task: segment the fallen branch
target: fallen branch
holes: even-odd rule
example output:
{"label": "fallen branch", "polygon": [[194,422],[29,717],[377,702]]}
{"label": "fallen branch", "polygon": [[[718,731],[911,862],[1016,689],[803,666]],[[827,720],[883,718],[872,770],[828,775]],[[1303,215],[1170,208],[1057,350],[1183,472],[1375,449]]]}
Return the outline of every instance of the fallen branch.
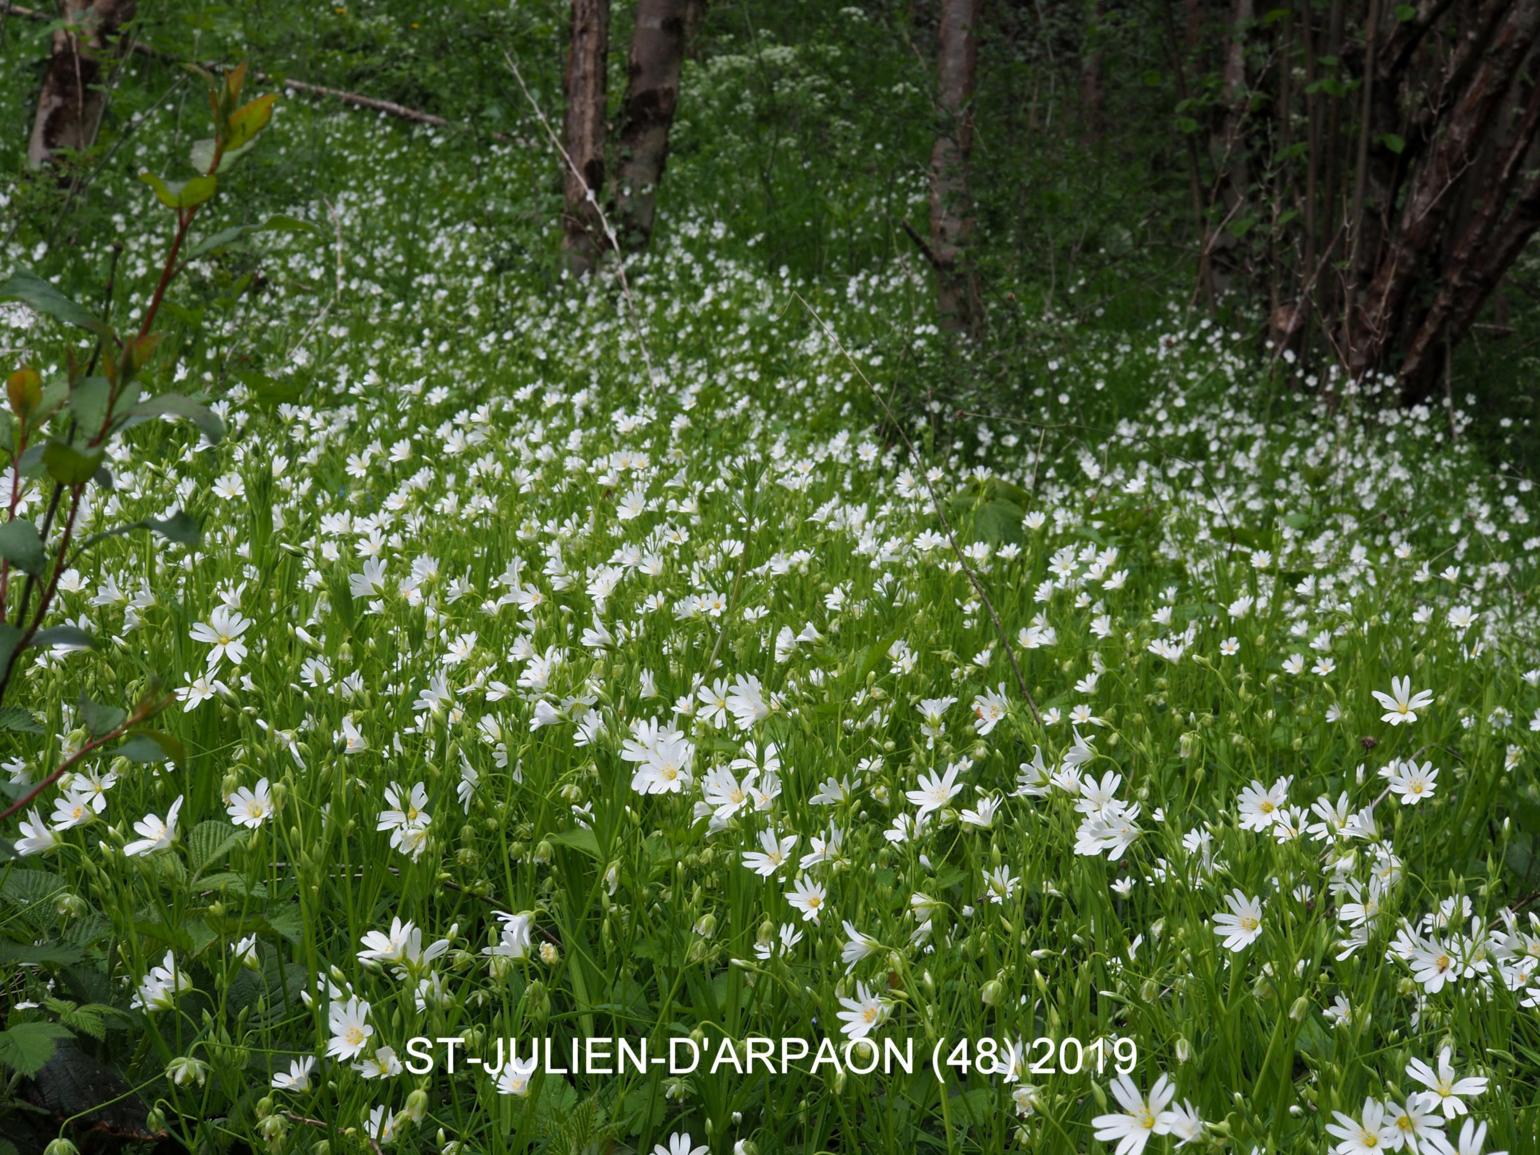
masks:
{"label": "fallen branch", "polygon": [[[413,123],[450,130],[479,132],[498,142],[511,143],[514,138],[505,133],[476,129],[472,126],[453,122],[441,116],[386,100],[351,91],[254,70],[252,78],[303,94],[334,100],[348,106],[372,111]],[[194,63],[135,39],[129,46],[130,52],[168,64],[183,65]],[[38,22],[50,22],[57,19],[56,14],[12,3],[8,0],[0,0],[0,14],[12,14]],[[207,64],[197,65],[211,71],[219,71],[218,66]]]}

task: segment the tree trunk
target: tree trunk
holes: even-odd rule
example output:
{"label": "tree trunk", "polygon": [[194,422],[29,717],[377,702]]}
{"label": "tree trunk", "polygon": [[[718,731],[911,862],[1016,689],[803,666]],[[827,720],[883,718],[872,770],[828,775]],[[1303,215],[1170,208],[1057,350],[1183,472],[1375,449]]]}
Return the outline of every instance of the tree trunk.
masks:
{"label": "tree trunk", "polygon": [[[1402,330],[1408,301],[1426,275],[1422,256],[1433,253],[1448,228],[1461,183],[1467,178],[1484,135],[1491,127],[1540,32],[1540,6],[1520,0],[1511,6],[1471,76],[1410,180],[1398,218],[1381,246],[1382,252],[1372,278],[1347,319],[1349,330],[1344,341],[1350,373],[1356,378],[1374,370],[1386,368]],[[1459,269],[1445,269],[1440,278],[1446,281],[1459,275]]]}
{"label": "tree trunk", "polygon": [[105,110],[105,95],[101,88],[104,66],[114,51],[121,28],[134,16],[135,0],[62,0],[61,11],[62,24],[52,33],[52,48],[37,107],[28,148],[28,163],[37,169],[55,161],[63,151],[84,150],[94,142]]}
{"label": "tree trunk", "polygon": [[1086,0],[1084,36],[1081,53],[1081,111],[1084,142],[1093,147],[1101,143],[1105,129],[1104,54],[1102,44],[1103,0]]}
{"label": "tree trunk", "polygon": [[589,274],[608,245],[598,207],[605,176],[606,90],[609,19],[609,0],[571,0],[571,37],[564,76],[564,145],[569,163],[564,164],[564,199],[563,244],[567,269],[579,277]]}
{"label": "tree trunk", "polygon": [[667,159],[670,131],[676,109],[686,33],[689,0],[638,0],[628,67],[628,84],[620,119],[616,188],[617,230],[626,250],[645,249],[652,232],[658,187]]}
{"label": "tree trunk", "polygon": [[930,158],[930,212],[931,256],[937,275],[939,312],[943,330],[976,333],[982,317],[976,273],[967,250],[973,226],[968,167],[971,153],[977,54],[976,28],[982,0],[943,0],[938,42],[938,104],[941,121]]}
{"label": "tree trunk", "polygon": [[1223,118],[1211,140],[1210,149],[1216,181],[1217,204],[1211,208],[1211,219],[1205,245],[1216,290],[1221,294],[1231,289],[1240,273],[1249,271],[1235,225],[1245,216],[1251,191],[1246,125],[1250,96],[1246,67],[1245,43],[1254,19],[1254,0],[1235,0],[1227,27],[1222,79]]}

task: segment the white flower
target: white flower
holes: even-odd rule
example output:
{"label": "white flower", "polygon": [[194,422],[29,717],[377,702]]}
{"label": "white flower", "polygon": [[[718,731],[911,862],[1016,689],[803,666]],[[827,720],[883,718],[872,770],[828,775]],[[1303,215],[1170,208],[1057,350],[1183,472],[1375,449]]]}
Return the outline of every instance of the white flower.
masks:
{"label": "white flower", "polygon": [[1431,691],[1412,692],[1410,677],[1392,677],[1392,692],[1370,691],[1386,712],[1382,716],[1383,721],[1392,725],[1415,722],[1417,718],[1417,711],[1426,709],[1435,701]]}
{"label": "white flower", "polygon": [[964,787],[956,780],[965,763],[959,762],[948,766],[943,774],[925,773],[920,774],[919,789],[906,791],[906,798],[918,808],[918,818],[945,807]]}
{"label": "white flower", "polygon": [[655,1145],[651,1155],[709,1155],[709,1148],[705,1145],[693,1145],[693,1141],[687,1132],[671,1134],[667,1145],[661,1144]]}
{"label": "white flower", "polygon": [[1238,952],[1255,941],[1262,932],[1262,899],[1249,897],[1237,887],[1225,900],[1230,912],[1216,915],[1214,919],[1214,932],[1222,937],[1222,946],[1233,952]]}
{"label": "white flower", "polygon": [[272,813],[273,808],[269,780],[265,777],[260,779],[254,788],[239,787],[232,795],[226,810],[235,825],[254,829],[260,827]]}
{"label": "white flower", "polygon": [[859,931],[847,920],[842,923],[842,928],[846,936],[846,940],[841,949],[841,957],[848,970],[852,969],[860,962],[881,948],[880,943],[871,936]]}
{"label": "white flower", "polygon": [[252,623],[237,611],[222,605],[213,610],[207,623],[196,623],[191,630],[191,638],[212,646],[206,662],[211,672],[227,656],[233,666],[239,666],[247,654],[247,646],[239,639]]}
{"label": "white flower", "polygon": [[284,1090],[300,1093],[310,1090],[310,1075],[315,1063],[314,1056],[306,1056],[291,1062],[288,1072],[275,1072],[270,1083],[274,1089]]}
{"label": "white flower", "polygon": [[1400,1143],[1393,1122],[1387,1118],[1384,1104],[1372,1098],[1366,1098],[1359,1118],[1354,1118],[1339,1111],[1332,1112],[1336,1121],[1326,1125],[1326,1131],[1338,1141],[1332,1150],[1338,1155],[1376,1155],[1385,1150],[1394,1150]]}
{"label": "white flower", "polygon": [[1260,781],[1253,780],[1241,794],[1237,803],[1242,830],[1264,831],[1271,827],[1278,817],[1279,809],[1285,804],[1290,778],[1279,778],[1271,787],[1264,787]]}
{"label": "white flower", "polygon": [[35,807],[22,819],[20,826],[22,835],[14,844],[17,853],[22,856],[46,853],[58,846],[58,839],[40,815]]}
{"label": "white flower", "polygon": [[332,1001],[328,1013],[328,1025],[331,1035],[326,1052],[326,1056],[346,1060],[352,1059],[361,1054],[373,1033],[373,1028],[368,1022],[369,1004],[352,995],[344,1002]]}
{"label": "white flower", "polygon": [[778,871],[785,863],[799,841],[799,836],[793,835],[779,839],[775,831],[767,829],[760,832],[759,839],[762,851],[745,851],[742,857],[743,865],[764,877],[768,877]]}
{"label": "white flower", "polygon": [[517,959],[527,957],[532,944],[533,924],[533,912],[509,913],[494,910],[494,915],[502,924],[498,942],[493,946],[483,948],[484,955]]}
{"label": "white flower", "polygon": [[887,1015],[887,1005],[863,983],[858,983],[855,998],[841,997],[839,1001],[842,1008],[837,1014],[844,1034],[851,1040],[864,1038],[881,1025]]}
{"label": "white flower", "polygon": [[184,799],[180,794],[172,804],[164,822],[153,813],[134,823],[134,830],[142,837],[125,845],[124,852],[128,857],[152,853],[168,849],[175,839],[177,819]]}
{"label": "white flower", "polygon": [[1095,1138],[1106,1143],[1116,1142],[1115,1155],[1136,1155],[1144,1150],[1151,1136],[1170,1133],[1175,1117],[1168,1109],[1176,1090],[1164,1074],[1157,1079],[1147,1098],[1142,1095],[1127,1075],[1120,1075],[1112,1084],[1112,1092],[1124,1111],[1097,1116],[1093,1121]]}
{"label": "white flower", "polygon": [[972,705],[975,716],[975,730],[981,736],[990,734],[999,722],[1007,715],[1007,701],[1002,683],[996,690],[983,692],[974,698]]}
{"label": "white flower", "polygon": [[826,904],[826,891],[822,884],[809,880],[804,875],[794,882],[792,890],[785,892],[785,896],[794,907],[801,911],[804,921],[819,922],[821,914]]}
{"label": "white flower", "polygon": [[1463,1097],[1474,1097],[1485,1094],[1489,1079],[1478,1076],[1458,1077],[1452,1063],[1452,1053],[1450,1047],[1444,1047],[1439,1054],[1436,1070],[1420,1059],[1412,1059],[1409,1063],[1406,1072],[1409,1077],[1422,1084],[1427,1090],[1416,1093],[1429,1108],[1440,1110],[1447,1120],[1469,1113]]}
{"label": "white flower", "polygon": [[1436,789],[1438,772],[1429,761],[1420,766],[1413,760],[1393,762],[1387,767],[1390,791],[1399,797],[1403,805],[1413,805],[1433,795]]}
{"label": "white flower", "polygon": [[500,1094],[525,1097],[529,1094],[531,1078],[537,1067],[535,1058],[521,1059],[515,1055],[505,1060],[496,1078],[496,1088]]}
{"label": "white flower", "polygon": [[161,964],[152,968],[141,982],[130,1006],[136,1009],[155,1010],[172,1009],[177,994],[193,990],[191,980],[177,968],[172,951],[168,949]]}

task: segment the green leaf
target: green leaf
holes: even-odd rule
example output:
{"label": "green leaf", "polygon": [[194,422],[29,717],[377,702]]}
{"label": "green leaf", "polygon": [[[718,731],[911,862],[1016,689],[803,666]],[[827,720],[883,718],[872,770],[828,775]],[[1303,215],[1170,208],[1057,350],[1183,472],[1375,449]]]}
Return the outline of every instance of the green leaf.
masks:
{"label": "green leaf", "polygon": [[169,759],[181,764],[184,760],[185,752],[180,742],[171,736],[158,731],[139,731],[130,736],[124,743],[111,752],[116,756],[122,756],[138,764],[158,763]]}
{"label": "green leaf", "polygon": [[217,190],[217,177],[209,175],[196,176],[181,182],[169,182],[151,172],[140,172],[140,179],[151,186],[158,200],[166,207],[180,211],[196,207],[208,201]]}
{"label": "green leaf", "polygon": [[46,732],[43,725],[29,710],[15,706],[0,707],[0,730],[38,734]]}
{"label": "green leaf", "polygon": [[261,232],[302,232],[313,233],[318,231],[314,225],[294,217],[276,214],[261,222],[230,227],[210,236],[188,250],[187,259],[192,259],[226,247],[246,236]]}
{"label": "green leaf", "polygon": [[197,520],[183,510],[178,510],[168,519],[146,519],[139,524],[169,541],[189,547],[197,547],[201,542],[201,528]]}
{"label": "green leaf", "polygon": [[22,631],[13,625],[7,624],[0,624],[0,671],[4,671],[10,663],[22,637]]}
{"label": "green leaf", "polygon": [[46,555],[43,543],[34,525],[28,519],[16,518],[8,522],[0,523],[0,556],[24,573],[35,576],[41,573],[46,565]]}
{"label": "green leaf", "polygon": [[201,542],[201,529],[197,520],[183,510],[178,510],[168,519],[147,518],[93,534],[80,543],[80,548],[84,550],[101,541],[143,529],[147,529],[170,541],[192,548],[197,547]]}
{"label": "green leaf", "polygon": [[63,999],[45,998],[44,1005],[57,1016],[61,1023],[76,1032],[87,1035],[100,1041],[105,1037],[106,1029],[105,1014],[118,1015],[116,1008],[100,1004],[79,1005]]}
{"label": "green leaf", "polygon": [[189,834],[186,842],[190,865],[195,875],[201,874],[204,870],[220,861],[241,842],[246,832],[227,821],[219,820],[210,820],[199,823]]}
{"label": "green leaf", "polygon": [[29,646],[41,648],[84,649],[93,647],[95,643],[91,633],[74,626],[62,625],[38,631],[29,642]]}
{"label": "green leaf", "polygon": [[93,436],[105,427],[111,393],[111,383],[104,377],[88,377],[78,381],[68,395],[68,402],[81,430]]}
{"label": "green leaf", "polygon": [[82,697],[79,706],[79,714],[87,729],[93,737],[100,737],[119,727],[127,716],[126,711],[119,707],[103,705]]}
{"label": "green leaf", "polygon": [[16,270],[0,283],[0,301],[19,301],[39,313],[68,324],[74,325],[102,335],[110,334],[109,327],[83,307],[62,293],[49,282],[26,270]]}
{"label": "green leaf", "polygon": [[553,845],[568,847],[596,860],[602,856],[594,831],[585,827],[577,827],[548,836],[545,840]]}
{"label": "green leaf", "polygon": [[85,954],[79,947],[62,944],[28,944],[0,938],[0,963],[6,964],[59,965],[68,966],[80,961]]}
{"label": "green leaf", "polygon": [[[192,167],[201,173],[207,173],[213,165],[215,142],[213,138],[204,138],[194,143],[190,148],[189,159]],[[221,156],[217,172],[223,172],[230,167],[253,146],[253,140],[234,148],[227,147]]]}
{"label": "green leaf", "polygon": [[225,431],[222,422],[208,407],[182,394],[163,394],[145,400],[131,410],[131,418],[148,419],[154,417],[171,416],[188,420],[197,426],[211,442],[219,442]]}
{"label": "green leaf", "polygon": [[1379,139],[1386,149],[1396,155],[1400,155],[1404,151],[1406,142],[1402,136],[1392,133],[1386,133],[1381,135]]}
{"label": "green leaf", "polygon": [[61,484],[69,486],[85,484],[93,477],[101,466],[105,456],[105,449],[100,447],[82,450],[58,440],[50,440],[43,449],[42,458],[43,464],[49,475]]}
{"label": "green leaf", "polygon": [[232,112],[227,121],[226,149],[233,150],[244,148],[269,125],[277,93],[270,93],[253,100]]}
{"label": "green leaf", "polygon": [[58,1041],[73,1037],[66,1028],[55,1022],[27,1022],[16,1024],[4,1031],[0,1031],[0,1063],[26,1076],[35,1075],[52,1056]]}

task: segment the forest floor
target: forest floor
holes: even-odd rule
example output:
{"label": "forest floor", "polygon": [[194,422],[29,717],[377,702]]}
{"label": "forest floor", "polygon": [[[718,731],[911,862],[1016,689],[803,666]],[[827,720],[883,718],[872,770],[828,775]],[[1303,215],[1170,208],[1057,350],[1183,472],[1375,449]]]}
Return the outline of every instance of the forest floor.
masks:
{"label": "forest floor", "polygon": [[[1233,333],[1178,311],[1140,330],[1085,329],[1056,357],[1021,363],[1010,399],[925,407],[932,381],[969,371],[929,324],[926,270],[910,259],[812,279],[767,265],[759,242],[717,225],[711,203],[669,204],[654,251],[580,285],[553,276],[543,148],[486,143],[290,102],[199,229],[294,217],[188,269],[152,379],[209,396],[228,433],[217,446],[182,426],[142,426],[82,516],[82,532],[184,509],[203,519],[202,543],[157,553],[136,536],[103,541],[64,578],[59,618],[94,632],[97,651],[55,651],[32,666],[27,699],[44,732],[4,735],[13,795],[86,740],[79,697],[126,701],[154,670],[178,696],[160,723],[187,751],[178,766],[91,760],[4,832],[16,857],[0,865],[8,1027],[55,1021],[118,1071],[190,1150],[369,1150],[571,1150],[853,1151],[1152,1150],[1321,1151],[1365,1133],[1396,1149],[1535,1152],[1540,1124],[1540,676],[1535,487],[1473,447],[1462,416],[1349,396],[1337,415],[1266,385],[1266,365]],[[913,1073],[798,1061],[781,1070],[486,1071],[424,1066],[414,1039],[459,1036],[488,1056],[494,1040],[690,1038],[833,1039],[912,1045]],[[84,210],[120,220],[119,300],[140,300],[166,238],[145,187],[109,172],[87,190]],[[106,238],[11,229],[0,266],[34,268],[82,290],[110,263]],[[195,105],[147,111],[136,165],[172,171],[195,136]],[[61,335],[19,306],[0,306],[7,362],[62,365]],[[16,1080],[0,1090],[0,1152],[46,1131]]]}

